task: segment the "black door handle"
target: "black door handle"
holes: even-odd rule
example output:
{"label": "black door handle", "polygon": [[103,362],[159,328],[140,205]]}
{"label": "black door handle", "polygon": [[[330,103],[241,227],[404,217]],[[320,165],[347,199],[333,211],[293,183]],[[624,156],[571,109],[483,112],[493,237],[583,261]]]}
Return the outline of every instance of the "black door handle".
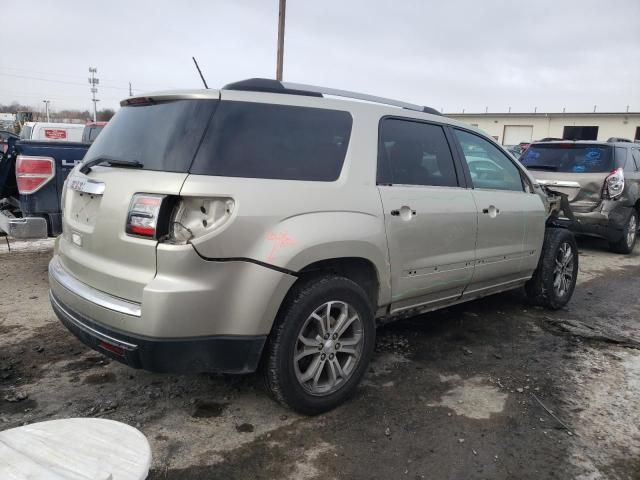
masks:
{"label": "black door handle", "polygon": [[[390,211],[390,215],[395,216],[399,216],[400,214],[400,210],[395,209],[397,210],[392,210]],[[415,216],[416,214],[416,210],[411,210],[411,214]]]}

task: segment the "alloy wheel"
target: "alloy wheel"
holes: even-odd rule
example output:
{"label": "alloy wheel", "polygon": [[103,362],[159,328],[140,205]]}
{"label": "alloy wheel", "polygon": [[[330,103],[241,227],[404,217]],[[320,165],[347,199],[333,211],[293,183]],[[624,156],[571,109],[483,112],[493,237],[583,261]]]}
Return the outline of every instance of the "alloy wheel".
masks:
{"label": "alloy wheel", "polygon": [[572,246],[568,243],[564,241],[559,248],[555,260],[556,265],[554,269],[554,280],[553,284],[556,295],[562,297],[567,294],[571,286],[573,280],[574,270],[574,254]]}
{"label": "alloy wheel", "polygon": [[300,385],[310,394],[320,396],[330,395],[340,389],[352,375],[361,358],[364,341],[363,328],[363,323],[357,311],[348,303],[341,301],[329,301],[315,309],[305,321],[298,335],[294,352],[294,366],[296,377]]}

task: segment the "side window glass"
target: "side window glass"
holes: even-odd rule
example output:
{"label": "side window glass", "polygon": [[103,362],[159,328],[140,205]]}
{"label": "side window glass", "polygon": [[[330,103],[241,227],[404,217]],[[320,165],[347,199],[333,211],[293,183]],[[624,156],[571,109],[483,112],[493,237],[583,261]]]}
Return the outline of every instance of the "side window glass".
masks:
{"label": "side window glass", "polygon": [[465,159],[468,165],[473,183],[475,188],[500,190],[523,191],[523,186],[520,171],[506,155],[488,141],[478,136],[465,131],[455,129],[455,133],[461,145]]}
{"label": "side window glass", "polygon": [[635,165],[636,171],[640,170],[640,150],[635,149],[633,150],[632,151],[632,155]]}
{"label": "side window glass", "polygon": [[628,149],[623,147],[615,147],[615,154],[616,166],[622,168],[626,171],[634,171],[635,169],[633,162],[628,154]]}
{"label": "side window glass", "polygon": [[389,182],[394,184],[456,187],[458,183],[452,154],[443,129],[441,126],[399,119],[384,119],[381,124],[379,151],[379,168],[387,171],[378,171],[378,179],[385,178]]}

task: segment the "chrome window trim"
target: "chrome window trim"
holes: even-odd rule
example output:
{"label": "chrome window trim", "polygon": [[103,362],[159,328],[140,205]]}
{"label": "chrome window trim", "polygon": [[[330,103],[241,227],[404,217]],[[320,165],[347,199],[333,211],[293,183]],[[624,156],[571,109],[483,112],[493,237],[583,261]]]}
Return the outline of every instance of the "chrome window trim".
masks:
{"label": "chrome window trim", "polygon": [[137,303],[121,299],[95,289],[78,280],[65,270],[57,257],[54,257],[49,266],[49,272],[52,278],[63,287],[72,293],[88,301],[107,309],[128,315],[137,317],[141,317],[141,305]]}

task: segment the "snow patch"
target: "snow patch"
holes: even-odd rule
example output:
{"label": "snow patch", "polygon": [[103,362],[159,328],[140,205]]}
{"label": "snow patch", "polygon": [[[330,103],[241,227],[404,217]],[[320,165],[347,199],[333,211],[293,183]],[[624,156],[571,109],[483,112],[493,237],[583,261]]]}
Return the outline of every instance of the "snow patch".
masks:
{"label": "snow patch", "polygon": [[448,383],[456,383],[456,385],[442,396],[440,402],[428,404],[431,407],[446,407],[452,409],[457,415],[461,415],[473,419],[489,419],[492,414],[501,413],[504,409],[508,394],[502,392],[494,386],[488,384],[485,378],[478,376],[463,380],[457,375],[448,376],[440,375],[441,381]]}

